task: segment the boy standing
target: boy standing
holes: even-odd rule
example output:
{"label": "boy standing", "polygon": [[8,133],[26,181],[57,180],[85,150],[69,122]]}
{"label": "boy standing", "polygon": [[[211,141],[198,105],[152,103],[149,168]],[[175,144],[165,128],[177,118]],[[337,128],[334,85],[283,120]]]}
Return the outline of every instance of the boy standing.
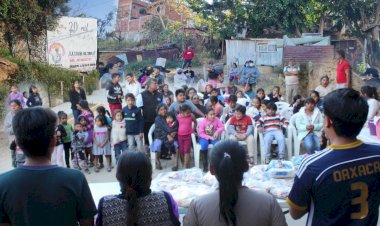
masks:
{"label": "boy standing", "polygon": [[253,156],[257,156],[255,152],[254,143],[253,130],[253,126],[251,118],[245,114],[246,112],[246,107],[239,105],[236,108],[235,113],[236,114],[231,117],[230,123],[228,127],[228,130],[229,138],[233,140],[242,141],[246,141],[247,143],[247,148],[249,157],[249,161],[250,165],[257,164],[257,159]]}
{"label": "boy standing", "polygon": [[111,116],[114,117],[114,111],[118,109],[121,110],[122,110],[122,104],[121,106],[123,96],[123,92],[122,88],[119,83],[120,77],[120,75],[116,73],[112,74],[112,81],[109,86],[107,90],[107,100],[109,104],[109,107],[111,112]]}
{"label": "boy standing", "polygon": [[276,114],[277,108],[276,103],[270,102],[266,111],[266,115],[262,116],[258,121],[258,126],[259,132],[263,133],[264,138],[265,150],[266,155],[265,158],[265,164],[268,164],[270,160],[272,140],[276,140],[279,148],[279,156],[280,160],[283,160],[285,156],[285,138],[282,130],[282,126],[288,127],[288,122],[284,117],[279,114]]}
{"label": "boy standing", "polygon": [[135,141],[137,145],[137,150],[142,151],[142,147],[143,143],[142,140],[144,136],[144,122],[142,114],[140,108],[136,107],[135,102],[135,97],[133,94],[129,93],[126,96],[126,98],[127,106],[124,107],[122,111],[124,116],[126,131],[129,147],[131,151],[134,146]]}

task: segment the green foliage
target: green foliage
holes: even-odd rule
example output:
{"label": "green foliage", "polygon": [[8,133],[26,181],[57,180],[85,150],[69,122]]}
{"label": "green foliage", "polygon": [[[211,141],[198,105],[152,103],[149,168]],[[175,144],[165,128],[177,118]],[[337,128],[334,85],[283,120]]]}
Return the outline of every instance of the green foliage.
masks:
{"label": "green foliage", "polygon": [[47,30],[54,28],[57,24],[58,17],[67,13],[69,9],[67,6],[68,0],[54,0],[56,1],[44,0],[22,1],[16,0],[2,0],[0,3],[0,20],[4,25],[3,31],[11,53],[14,55],[13,48],[17,39],[22,40],[27,42],[29,53],[31,50],[30,45],[38,42],[39,38],[46,33]]}
{"label": "green foliage", "polygon": [[116,40],[111,39],[107,39],[105,40],[99,39],[98,42],[98,49],[101,50],[121,50],[135,47],[137,44],[138,43],[134,41],[124,40],[120,42]]}
{"label": "green foliage", "polygon": [[7,107],[6,101],[7,95],[8,97],[9,87],[4,83],[0,83],[0,119],[4,118],[6,110],[6,105]]}
{"label": "green foliage", "polygon": [[236,37],[245,27],[247,30],[247,35],[251,37],[262,37],[264,33],[268,34],[268,31],[279,34],[286,34],[292,36],[298,36],[304,32],[317,32],[319,28],[321,20],[330,19],[334,21],[338,26],[335,28],[342,28],[341,24],[345,24],[349,29],[348,34],[357,37],[362,37],[365,33],[363,29],[366,23],[373,23],[376,17],[379,12],[376,12],[378,0],[349,0],[339,0],[335,1],[323,0],[252,0],[245,1],[239,0],[214,0],[211,4],[204,0],[186,0],[190,8],[202,18],[198,22],[199,28],[205,28],[210,35],[222,38],[227,38]]}

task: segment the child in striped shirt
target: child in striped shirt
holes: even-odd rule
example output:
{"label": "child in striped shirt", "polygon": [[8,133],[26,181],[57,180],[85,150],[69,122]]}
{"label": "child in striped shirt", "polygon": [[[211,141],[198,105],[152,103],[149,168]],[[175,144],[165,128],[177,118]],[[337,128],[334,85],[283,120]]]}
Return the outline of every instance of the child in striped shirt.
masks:
{"label": "child in striped shirt", "polygon": [[268,164],[270,160],[271,150],[271,145],[273,140],[276,140],[279,148],[279,156],[280,160],[283,160],[285,156],[285,139],[284,135],[282,131],[282,126],[288,127],[288,122],[284,117],[277,113],[276,115],[277,107],[274,102],[269,103],[267,108],[266,115],[261,117],[258,121],[259,132],[263,133],[265,149],[266,156],[265,157],[265,163]]}

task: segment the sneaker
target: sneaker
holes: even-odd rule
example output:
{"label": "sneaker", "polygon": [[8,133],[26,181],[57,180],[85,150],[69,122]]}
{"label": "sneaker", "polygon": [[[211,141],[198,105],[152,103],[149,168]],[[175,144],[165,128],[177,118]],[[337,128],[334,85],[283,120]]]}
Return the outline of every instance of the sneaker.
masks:
{"label": "sneaker", "polygon": [[178,166],[173,166],[172,169],[172,171],[178,171]]}
{"label": "sneaker", "polygon": [[88,166],[90,168],[94,167],[94,164],[93,163],[89,163]]}
{"label": "sneaker", "polygon": [[109,166],[107,169],[107,172],[111,172],[112,170],[111,166],[110,168]]}
{"label": "sneaker", "polygon": [[265,159],[265,164],[269,164],[270,162],[270,160],[269,159]]}
{"label": "sneaker", "polygon": [[101,164],[97,167],[100,169],[104,168],[104,164]]}
{"label": "sneaker", "polygon": [[279,161],[285,161],[285,159],[283,158],[279,158]]}
{"label": "sneaker", "polygon": [[99,172],[99,168],[97,167],[96,166],[94,170],[97,174]]}
{"label": "sneaker", "polygon": [[84,170],[86,172],[84,173],[91,174],[90,170],[88,168]]}

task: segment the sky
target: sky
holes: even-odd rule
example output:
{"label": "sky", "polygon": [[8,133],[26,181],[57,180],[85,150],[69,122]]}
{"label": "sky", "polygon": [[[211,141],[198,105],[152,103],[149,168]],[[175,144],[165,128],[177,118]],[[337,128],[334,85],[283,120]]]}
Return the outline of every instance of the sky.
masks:
{"label": "sky", "polygon": [[[69,13],[69,16],[74,16],[83,13],[90,17],[92,17],[104,19],[109,12],[112,11],[116,10],[118,4],[118,0],[70,0],[69,2],[69,6],[71,9]],[[113,23],[115,22],[114,20]]]}

